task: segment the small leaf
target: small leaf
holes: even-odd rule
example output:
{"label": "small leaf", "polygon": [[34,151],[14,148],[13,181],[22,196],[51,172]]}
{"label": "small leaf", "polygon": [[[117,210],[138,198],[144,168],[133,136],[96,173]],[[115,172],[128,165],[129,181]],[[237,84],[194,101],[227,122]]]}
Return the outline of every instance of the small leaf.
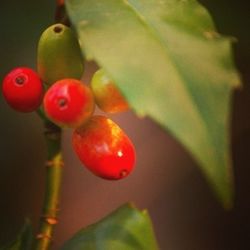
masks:
{"label": "small leaf", "polygon": [[189,151],[197,161],[219,197],[226,207],[231,206],[233,193],[230,150],[229,128],[231,96],[233,88],[239,86],[240,81],[232,60],[231,49],[231,39],[222,36],[217,33],[209,13],[195,0],[93,0],[89,1],[75,0],[67,0],[66,4],[69,15],[76,29],[82,46],[82,50],[89,58],[93,58],[114,80],[129,102],[132,108],[141,116],[149,116],[173,134]]}
{"label": "small leaf", "polygon": [[126,204],[121,207],[105,218],[99,222],[88,227],[80,231],[62,247],[62,250],[119,250],[157,250],[158,248],[155,237],[153,231],[151,222],[147,211],[140,211],[134,207],[130,204]]}
{"label": "small leaf", "polygon": [[27,219],[24,224],[17,237],[13,242],[3,247],[0,247],[0,250],[31,250],[33,236],[31,222]]}

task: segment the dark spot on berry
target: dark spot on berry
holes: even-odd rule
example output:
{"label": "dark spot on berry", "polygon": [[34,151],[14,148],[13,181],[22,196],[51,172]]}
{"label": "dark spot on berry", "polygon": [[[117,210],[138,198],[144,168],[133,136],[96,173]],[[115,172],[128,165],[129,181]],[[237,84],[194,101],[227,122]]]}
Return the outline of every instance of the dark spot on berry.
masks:
{"label": "dark spot on berry", "polygon": [[67,105],[67,100],[65,98],[62,98],[58,99],[58,106],[61,108],[65,108]]}
{"label": "dark spot on berry", "polygon": [[123,169],[120,173],[120,177],[123,178],[127,176],[128,175],[128,171],[124,169],[124,171]]}
{"label": "dark spot on berry", "polygon": [[53,30],[54,30],[55,33],[59,33],[64,29],[60,26],[55,26]]}
{"label": "dark spot on berry", "polygon": [[15,78],[15,83],[19,85],[23,85],[24,84],[26,80],[25,76],[19,76]]}

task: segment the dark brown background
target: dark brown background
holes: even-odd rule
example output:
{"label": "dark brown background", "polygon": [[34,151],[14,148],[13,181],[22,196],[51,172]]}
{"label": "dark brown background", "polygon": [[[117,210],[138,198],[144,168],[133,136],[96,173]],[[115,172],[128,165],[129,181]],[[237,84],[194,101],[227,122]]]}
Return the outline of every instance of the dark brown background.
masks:
{"label": "dark brown background", "polygon": [[[196,165],[184,149],[169,135],[148,119],[140,120],[131,113],[120,115],[112,116],[129,135],[136,144],[138,158],[136,170],[130,177],[119,182],[108,182],[93,176],[82,167],[71,149],[70,140],[71,131],[65,132],[63,148],[66,164],[64,175],[60,220],[57,229],[54,244],[54,249],[59,249],[62,242],[83,226],[94,222],[126,201],[132,200],[140,208],[148,208],[153,220],[161,249],[182,250],[241,250],[250,249],[250,200],[249,196],[250,182],[250,91],[249,83],[250,79],[250,6],[247,1],[203,0],[213,16],[221,33],[238,37],[238,42],[234,48],[237,65],[241,73],[244,84],[244,89],[235,93],[233,101],[232,134],[232,146],[236,184],[236,197],[234,210],[226,212],[220,207]],[[44,178],[44,168],[43,163],[46,156],[45,147],[42,135],[42,125],[38,118],[35,114],[20,114],[12,111],[6,104],[0,96],[0,130],[1,134],[0,149],[0,242],[5,242],[13,237],[22,223],[25,216],[30,216],[36,226],[42,201]],[[35,67],[36,44],[42,30],[53,22],[53,17],[54,6],[51,0],[35,1],[8,1],[3,0],[0,4],[0,80],[11,69],[16,66],[27,65]],[[89,73],[95,68],[91,64]]]}

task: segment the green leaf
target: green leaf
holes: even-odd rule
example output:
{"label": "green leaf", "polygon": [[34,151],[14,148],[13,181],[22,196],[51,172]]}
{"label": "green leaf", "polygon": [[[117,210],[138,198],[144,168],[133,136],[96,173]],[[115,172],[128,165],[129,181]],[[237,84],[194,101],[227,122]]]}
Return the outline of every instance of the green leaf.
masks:
{"label": "green leaf", "polygon": [[13,242],[3,247],[0,247],[0,250],[31,250],[33,235],[32,231],[32,227],[31,222],[27,219],[24,224],[17,237]]}
{"label": "green leaf", "polygon": [[90,226],[80,231],[62,247],[62,250],[109,250],[157,250],[158,248],[155,237],[153,231],[151,221],[147,212],[148,211],[140,211],[134,207],[130,204],[126,204],[121,207],[105,218],[99,222]]}
{"label": "green leaf", "polygon": [[232,89],[240,85],[239,77],[235,69],[231,53],[231,39],[220,35],[216,31],[212,20],[208,12],[195,0],[90,0],[66,0],[67,10],[80,39],[82,50],[89,58],[93,58],[114,80],[125,96],[136,113],[141,116],[149,116],[165,128],[186,147],[196,160],[219,197],[226,207],[231,206],[233,194],[229,135],[230,107]]}

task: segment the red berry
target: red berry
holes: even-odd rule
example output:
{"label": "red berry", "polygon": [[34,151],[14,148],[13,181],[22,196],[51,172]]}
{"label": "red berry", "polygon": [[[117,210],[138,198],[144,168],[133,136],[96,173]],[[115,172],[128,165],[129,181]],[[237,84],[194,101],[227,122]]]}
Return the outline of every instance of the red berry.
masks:
{"label": "red berry", "polygon": [[111,120],[103,116],[93,116],[85,125],[78,128],[74,131],[72,138],[72,143],[74,150],[83,164],[92,172],[96,175],[105,179],[116,180],[124,178],[133,170],[135,162],[135,150],[133,144],[121,128]]}
{"label": "red berry", "polygon": [[25,112],[31,112],[37,109],[40,105],[42,101],[43,93],[43,88],[42,83],[39,77],[36,72],[29,68],[24,67],[20,67],[14,69],[5,76],[2,87],[3,94],[8,104],[14,109],[18,111]]}
{"label": "red berry", "polygon": [[60,126],[67,127],[78,127],[89,119],[92,114],[94,110],[94,99],[91,90],[82,82],[78,80],[74,79],[64,79],[56,82],[49,88],[45,95],[44,100],[44,109],[49,119],[50,119],[56,124]]}
{"label": "red berry", "polygon": [[116,86],[109,76],[105,73],[103,69],[99,69],[99,70],[95,72],[91,81],[91,86],[95,99],[96,102],[99,108],[104,111],[110,113],[114,113],[126,111],[130,108],[129,107],[127,102],[124,98],[120,91]]}

